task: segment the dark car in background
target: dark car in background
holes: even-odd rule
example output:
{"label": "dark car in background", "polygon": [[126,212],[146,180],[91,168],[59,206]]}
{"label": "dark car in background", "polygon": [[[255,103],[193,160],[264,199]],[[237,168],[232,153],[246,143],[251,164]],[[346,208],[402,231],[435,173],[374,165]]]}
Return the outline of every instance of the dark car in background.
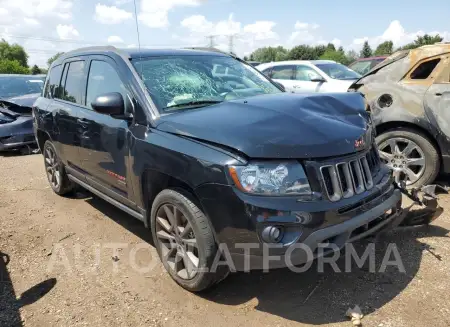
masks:
{"label": "dark car in background", "polygon": [[385,60],[388,56],[375,56],[377,57],[362,58],[358,59],[354,62],[349,65],[348,67],[361,75],[364,75],[377,65]]}
{"label": "dark car in background", "polygon": [[5,74],[0,76],[0,151],[17,149],[29,153],[34,148],[35,142],[32,125],[32,106],[35,101],[42,92],[45,79],[45,75],[9,75]]}
{"label": "dark car in background", "polygon": [[417,188],[432,182],[439,172],[450,173],[450,44],[438,43],[411,50],[400,51],[389,57],[366,74],[352,85],[348,91],[360,91],[365,98],[377,131],[377,142],[381,157],[393,170],[396,181],[405,181],[410,188]]}
{"label": "dark car in background", "polygon": [[[381,163],[374,142],[374,130],[362,97],[359,93],[293,94],[284,92],[261,73],[239,59],[223,53],[197,50],[117,50],[111,46],[76,50],[62,55],[51,65],[43,95],[33,106],[35,134],[44,157],[45,173],[54,192],[64,196],[78,184],[143,222],[151,231],[155,245],[165,268],[174,280],[189,291],[200,291],[224,279],[229,269],[244,270],[282,267],[302,263],[343,248],[345,244],[392,227],[402,219],[401,194],[393,183],[391,171]],[[226,266],[215,266],[226,248],[231,259]],[[301,250],[287,251],[292,244],[301,244],[310,248],[311,256]],[[270,245],[271,262],[264,261],[265,250]],[[216,74],[219,65],[234,74]],[[334,244],[325,252],[319,251],[319,244]],[[252,247],[250,254],[245,247],[246,243]]]}

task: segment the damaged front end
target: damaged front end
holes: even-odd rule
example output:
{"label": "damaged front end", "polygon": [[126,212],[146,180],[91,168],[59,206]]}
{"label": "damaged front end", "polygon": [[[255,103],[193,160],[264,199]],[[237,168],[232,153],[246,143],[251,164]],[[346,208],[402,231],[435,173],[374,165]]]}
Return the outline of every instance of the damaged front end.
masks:
{"label": "damaged front end", "polygon": [[443,209],[438,202],[438,194],[448,194],[448,189],[438,185],[430,185],[424,186],[419,189],[408,190],[404,184],[405,183],[398,184],[394,182],[394,187],[397,189],[411,201],[411,203],[405,207],[401,209],[401,213],[397,217],[380,232],[387,232],[397,227],[401,227],[425,225],[431,224],[434,221],[443,213]]}
{"label": "damaged front end", "polygon": [[31,107],[14,103],[8,100],[0,99],[0,151],[13,150],[20,150],[29,153],[33,151],[36,147],[36,142],[33,131]]}

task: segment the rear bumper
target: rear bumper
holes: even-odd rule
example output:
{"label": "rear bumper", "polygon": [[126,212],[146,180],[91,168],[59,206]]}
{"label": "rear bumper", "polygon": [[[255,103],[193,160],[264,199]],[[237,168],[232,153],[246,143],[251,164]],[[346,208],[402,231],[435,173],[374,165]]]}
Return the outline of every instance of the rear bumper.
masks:
{"label": "rear bumper", "polygon": [[252,255],[235,253],[231,255],[236,270],[241,271],[249,269],[269,269],[280,268],[299,265],[306,263],[321,256],[328,255],[341,249],[348,243],[353,242],[399,225],[404,218],[403,212],[401,208],[401,204],[402,196],[399,190],[395,190],[387,200],[367,211],[345,222],[318,230],[312,233],[305,239],[298,243],[293,244],[286,248],[282,248],[269,245],[262,255]]}

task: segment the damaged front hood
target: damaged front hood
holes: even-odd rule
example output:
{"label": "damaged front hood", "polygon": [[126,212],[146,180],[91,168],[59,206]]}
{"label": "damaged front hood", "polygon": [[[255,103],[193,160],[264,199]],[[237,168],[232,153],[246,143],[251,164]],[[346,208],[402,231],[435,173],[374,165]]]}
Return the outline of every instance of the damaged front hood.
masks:
{"label": "damaged front hood", "polygon": [[[316,94],[306,95],[282,93],[281,94],[263,95],[237,100],[224,102],[216,105],[161,116],[158,122],[157,129],[167,132],[201,140],[233,148],[252,158],[313,158],[343,155],[354,152],[370,145],[372,141],[372,131],[368,121],[368,115],[365,111],[363,98],[357,93]],[[362,138],[364,142],[356,142]]]}
{"label": "damaged front hood", "polygon": [[32,107],[34,103],[40,95],[39,93],[34,93],[36,94],[29,94],[21,96],[12,97],[5,99],[0,99],[0,100],[4,100],[10,103],[12,103],[19,106],[32,108],[30,107]]}

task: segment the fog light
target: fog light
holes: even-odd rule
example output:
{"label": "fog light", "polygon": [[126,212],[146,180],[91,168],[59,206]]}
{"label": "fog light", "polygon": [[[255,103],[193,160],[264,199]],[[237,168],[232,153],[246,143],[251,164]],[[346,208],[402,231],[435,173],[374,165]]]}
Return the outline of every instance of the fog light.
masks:
{"label": "fog light", "polygon": [[263,229],[262,234],[262,238],[264,242],[269,243],[277,243],[282,239],[283,235],[283,231],[280,227],[274,226],[268,226]]}

